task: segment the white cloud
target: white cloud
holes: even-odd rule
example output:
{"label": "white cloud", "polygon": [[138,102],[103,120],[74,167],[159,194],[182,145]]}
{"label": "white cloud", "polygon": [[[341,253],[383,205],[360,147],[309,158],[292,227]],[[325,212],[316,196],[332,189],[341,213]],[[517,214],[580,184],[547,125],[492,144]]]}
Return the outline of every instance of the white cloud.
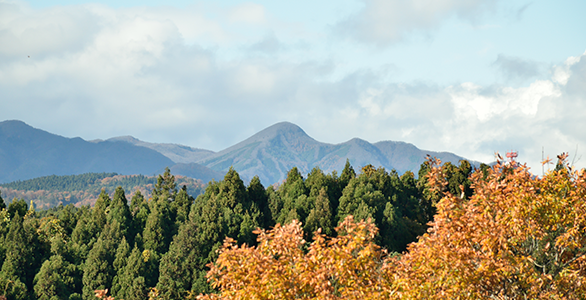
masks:
{"label": "white cloud", "polygon": [[240,22],[250,24],[263,24],[267,22],[265,9],[263,5],[252,3],[244,3],[233,8],[229,11],[228,15],[228,19],[232,22]]}
{"label": "white cloud", "polygon": [[487,10],[492,10],[496,1],[492,0],[417,0],[413,1],[391,0],[363,0],[364,8],[356,14],[351,16],[346,20],[335,26],[340,34],[363,42],[381,45],[386,45],[404,40],[409,35],[415,32],[425,34],[439,25],[448,18],[454,16],[473,21],[483,14]]}

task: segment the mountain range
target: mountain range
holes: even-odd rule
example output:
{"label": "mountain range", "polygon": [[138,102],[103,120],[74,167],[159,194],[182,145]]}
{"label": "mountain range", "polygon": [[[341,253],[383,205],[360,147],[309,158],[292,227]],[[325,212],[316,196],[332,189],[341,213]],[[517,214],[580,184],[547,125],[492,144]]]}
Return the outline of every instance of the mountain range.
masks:
{"label": "mountain range", "polygon": [[455,163],[464,158],[452,153],[422,150],[411,144],[403,142],[383,141],[372,144],[364,140],[357,138],[338,144],[321,143],[312,138],[296,125],[288,122],[277,123],[263,130],[243,141],[218,152],[176,144],[144,142],[130,136],[115,137],[105,140],[86,141],[80,138],[67,138],[34,128],[21,121],[12,120],[0,122],[0,183],[51,175],[70,175],[91,172],[115,172],[121,174],[134,174],[153,175],[161,173],[168,166],[173,174],[191,177],[207,182],[212,179],[221,180],[228,169],[232,166],[246,181],[257,175],[265,186],[285,180],[288,171],[293,167],[297,167],[303,175],[309,173],[315,166],[326,172],[341,171],[348,159],[355,169],[370,164],[377,167],[381,166],[388,170],[395,169],[400,173],[412,170],[416,175],[427,154]]}

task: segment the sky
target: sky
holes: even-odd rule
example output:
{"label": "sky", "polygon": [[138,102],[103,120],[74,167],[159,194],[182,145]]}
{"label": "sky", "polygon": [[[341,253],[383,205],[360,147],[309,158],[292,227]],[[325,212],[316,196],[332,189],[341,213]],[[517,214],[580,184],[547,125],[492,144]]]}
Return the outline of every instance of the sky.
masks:
{"label": "sky", "polygon": [[158,0],[104,1],[46,0],[22,1],[0,0],[0,120],[21,120],[34,127],[64,136],[91,140],[130,135],[147,142],[176,143],[218,152],[277,122],[288,121],[298,125],[317,141],[338,144],[357,137],[373,143],[386,140],[409,142],[424,150],[452,152],[472,160],[492,162],[496,152],[519,151],[518,160],[540,174],[542,157],[568,152],[575,167],[586,168],[586,17],[586,1],[464,0],[424,0],[218,1]]}

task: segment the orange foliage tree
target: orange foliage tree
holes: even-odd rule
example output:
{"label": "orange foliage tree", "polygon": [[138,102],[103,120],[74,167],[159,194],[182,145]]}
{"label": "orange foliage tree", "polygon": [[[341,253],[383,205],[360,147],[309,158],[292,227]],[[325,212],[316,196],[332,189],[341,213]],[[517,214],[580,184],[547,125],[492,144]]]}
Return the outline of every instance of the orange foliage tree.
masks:
{"label": "orange foliage tree", "polygon": [[[500,163],[489,171],[486,177],[480,171],[472,175],[474,193],[468,201],[448,193],[437,205],[437,213],[430,229],[419,240],[408,247],[408,252],[392,265],[394,277],[393,288],[398,298],[409,299],[586,299],[586,255],[586,174],[584,170],[574,171],[568,167],[552,172],[540,179],[528,172],[526,166]],[[439,178],[438,185],[442,185],[441,169],[436,167],[427,178],[433,181]],[[567,156],[563,155],[559,158],[563,162]]]}
{"label": "orange foliage tree", "polygon": [[388,282],[391,278],[387,276],[384,252],[373,242],[377,229],[370,220],[356,223],[350,215],[336,229],[339,237],[328,239],[318,231],[309,247],[304,251],[305,244],[301,223],[295,220],[287,226],[277,226],[271,231],[258,230],[258,247],[237,246],[232,239],[227,239],[216,262],[212,265],[208,275],[213,287],[221,289],[219,294],[201,295],[198,299],[380,299],[389,296]]}

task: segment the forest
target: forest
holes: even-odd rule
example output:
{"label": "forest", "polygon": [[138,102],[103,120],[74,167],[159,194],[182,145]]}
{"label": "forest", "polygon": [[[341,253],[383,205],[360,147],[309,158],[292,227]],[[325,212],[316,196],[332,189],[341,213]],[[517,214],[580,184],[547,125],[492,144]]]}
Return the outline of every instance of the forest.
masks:
{"label": "forest", "polygon": [[102,191],[93,207],[66,205],[37,211],[20,198],[7,204],[0,200],[0,259],[0,293],[11,299],[241,299],[378,299],[382,297],[402,299],[452,299],[523,298],[578,299],[585,294],[583,280],[586,270],[586,213],[586,175],[583,170],[572,170],[561,157],[557,169],[541,178],[535,177],[523,165],[500,163],[475,169],[465,160],[456,165],[431,159],[422,164],[417,178],[411,171],[403,174],[368,165],[356,172],[348,162],[342,172],[326,174],[317,167],[305,176],[293,167],[282,184],[265,188],[255,176],[246,187],[235,170],[229,169],[223,180],[210,182],[203,193],[194,199],[184,188],[178,188],[174,176],[167,170],[158,177],[150,198],[136,191],[128,202],[124,188],[118,187],[112,197]]}
{"label": "forest", "polygon": [[[82,205],[94,205],[103,190],[109,195],[113,195],[117,187],[121,187],[126,191],[130,192],[129,196],[139,190],[145,197],[149,198],[157,181],[157,176],[131,175],[120,175],[116,173],[85,173],[77,175],[63,175],[59,176],[55,175],[45,176],[31,179],[0,184],[4,198],[11,199],[17,198],[25,200],[28,203],[33,203],[35,208],[40,209],[46,209],[60,205],[65,205],[72,204],[78,207]],[[205,185],[202,181],[187,177],[179,176],[175,176],[177,186],[185,186],[189,194],[195,197],[202,193],[205,189]]]}

